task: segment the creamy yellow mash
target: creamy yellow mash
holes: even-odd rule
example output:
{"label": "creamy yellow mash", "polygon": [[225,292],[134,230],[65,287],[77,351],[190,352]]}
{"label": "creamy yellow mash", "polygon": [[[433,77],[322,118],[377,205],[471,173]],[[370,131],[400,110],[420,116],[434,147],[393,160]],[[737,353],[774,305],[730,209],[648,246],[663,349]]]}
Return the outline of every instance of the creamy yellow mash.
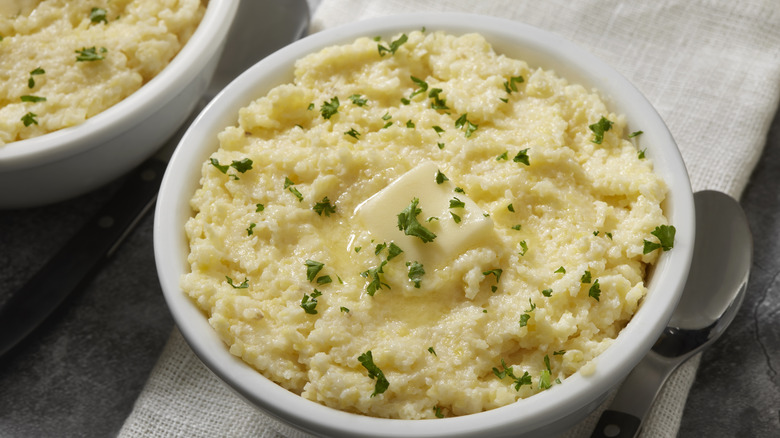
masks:
{"label": "creamy yellow mash", "polygon": [[626,133],[626,119],[607,108],[598,93],[515,59],[496,54],[483,36],[414,31],[387,41],[364,38],[309,55],[296,63],[294,82],[277,87],[239,111],[237,124],[219,133],[220,147],[202,167],[201,186],[192,199],[193,216],[186,224],[192,270],[181,279],[182,289],[198,304],[231,352],[286,389],[331,407],[372,416],[411,419],[470,414],[502,406],[542,391],[575,373],[604,351],[634,314],[646,292],[644,273],[662,249],[644,254],[644,241],[659,242],[653,230],[667,223],[661,207],[667,188]]}
{"label": "creamy yellow mash", "polygon": [[78,124],[110,107],[130,95],[162,70],[178,52],[197,27],[205,11],[205,0],[0,0],[0,121],[0,145],[41,135]]}

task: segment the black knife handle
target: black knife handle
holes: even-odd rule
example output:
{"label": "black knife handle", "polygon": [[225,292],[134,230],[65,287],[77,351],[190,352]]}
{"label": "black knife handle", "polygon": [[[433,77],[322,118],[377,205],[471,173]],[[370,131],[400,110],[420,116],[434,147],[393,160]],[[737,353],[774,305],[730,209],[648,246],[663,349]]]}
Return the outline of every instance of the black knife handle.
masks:
{"label": "black knife handle", "polygon": [[640,419],[633,415],[627,413],[611,410],[605,410],[600,417],[598,423],[590,438],[634,438],[639,432],[641,425]]}
{"label": "black knife handle", "polygon": [[157,159],[149,159],[131,172],[113,197],[25,284],[13,293],[0,308],[0,357],[28,335],[72,292],[106,259],[110,256],[133,227],[153,205],[167,164]]}

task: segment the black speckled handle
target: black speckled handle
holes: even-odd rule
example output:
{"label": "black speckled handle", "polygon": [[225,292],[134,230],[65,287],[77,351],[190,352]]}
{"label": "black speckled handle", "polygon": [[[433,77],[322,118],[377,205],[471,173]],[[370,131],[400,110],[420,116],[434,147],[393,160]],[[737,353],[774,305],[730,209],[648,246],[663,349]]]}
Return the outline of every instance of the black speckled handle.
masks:
{"label": "black speckled handle", "polygon": [[605,410],[600,417],[598,422],[590,438],[632,438],[638,435],[641,423],[640,419],[633,415],[627,413],[611,410]]}
{"label": "black speckled handle", "polygon": [[0,356],[9,351],[46,319],[68,295],[78,288],[101,263],[109,257],[133,227],[153,205],[167,164],[159,159],[149,159],[129,174],[124,184],[105,206],[76,234],[23,286],[12,294],[0,309]]}

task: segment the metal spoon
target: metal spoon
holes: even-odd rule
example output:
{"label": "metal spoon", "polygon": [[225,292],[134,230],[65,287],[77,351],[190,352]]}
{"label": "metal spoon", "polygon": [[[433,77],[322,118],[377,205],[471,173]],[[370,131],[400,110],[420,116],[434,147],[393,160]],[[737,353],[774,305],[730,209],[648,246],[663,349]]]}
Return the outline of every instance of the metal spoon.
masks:
{"label": "metal spoon", "polygon": [[722,334],[733,319],[743,299],[752,259],[752,239],[745,215],[737,201],[725,194],[713,191],[702,191],[694,194],[696,217],[696,238],[691,269],[681,299],[666,328],[647,356],[635,367],[622,384],[608,409],[603,412],[591,438],[624,438],[637,436],[645,418],[668,376],[684,362],[711,344]]}

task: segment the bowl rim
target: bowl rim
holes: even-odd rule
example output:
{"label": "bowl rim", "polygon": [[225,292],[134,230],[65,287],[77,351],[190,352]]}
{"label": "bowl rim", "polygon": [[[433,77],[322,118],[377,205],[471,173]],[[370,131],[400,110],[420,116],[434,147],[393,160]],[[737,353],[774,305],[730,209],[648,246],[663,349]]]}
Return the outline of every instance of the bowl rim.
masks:
{"label": "bowl rim", "polygon": [[[638,89],[614,69],[582,48],[556,34],[518,21],[470,13],[413,13],[372,18],[321,31],[296,42],[265,58],[246,71],[219,93],[193,122],[176,149],[162,183],[154,222],[154,247],[158,273],[166,301],[183,336],[200,360],[234,391],[272,417],[305,431],[332,436],[409,436],[466,436],[474,434],[517,434],[520,426],[529,431],[548,426],[565,417],[601,401],[608,391],[622,380],[651,347],[667,323],[682,291],[691,261],[695,229],[693,195],[688,175],[679,150],[662,118]],[[550,69],[549,63],[571,66],[571,70],[588,78],[571,81],[571,74],[560,74],[561,68],[551,68],[571,82],[607,84],[598,87],[612,112],[625,114],[628,121],[641,121],[649,157],[670,188],[664,211],[677,230],[674,250],[663,254],[654,269],[647,296],[639,310],[610,347],[595,359],[596,372],[586,377],[580,370],[559,385],[506,406],[475,414],[434,420],[402,420],[375,418],[344,412],[304,399],[272,382],[231,354],[207,322],[204,315],[179,288],[180,275],[189,270],[186,258],[188,248],[182,226],[190,214],[189,200],[198,184],[202,164],[217,147],[216,133],[226,126],[236,124],[237,110],[277,85],[291,79],[294,60],[328,46],[350,42],[358,37],[382,35],[387,38],[424,27],[429,31],[443,30],[453,34],[480,32],[502,54],[501,41],[522,51],[539,51],[547,61],[528,63]]]}
{"label": "bowl rim", "polygon": [[4,168],[16,171],[67,158],[97,147],[146,119],[151,109],[160,107],[177,96],[178,92],[193,80],[205,66],[213,52],[219,49],[219,45],[213,42],[224,38],[235,15],[236,7],[228,4],[234,0],[209,0],[201,21],[186,43],[166,66],[145,84],[125,98],[108,108],[81,123],[39,136],[8,143],[0,147],[0,171]]}

